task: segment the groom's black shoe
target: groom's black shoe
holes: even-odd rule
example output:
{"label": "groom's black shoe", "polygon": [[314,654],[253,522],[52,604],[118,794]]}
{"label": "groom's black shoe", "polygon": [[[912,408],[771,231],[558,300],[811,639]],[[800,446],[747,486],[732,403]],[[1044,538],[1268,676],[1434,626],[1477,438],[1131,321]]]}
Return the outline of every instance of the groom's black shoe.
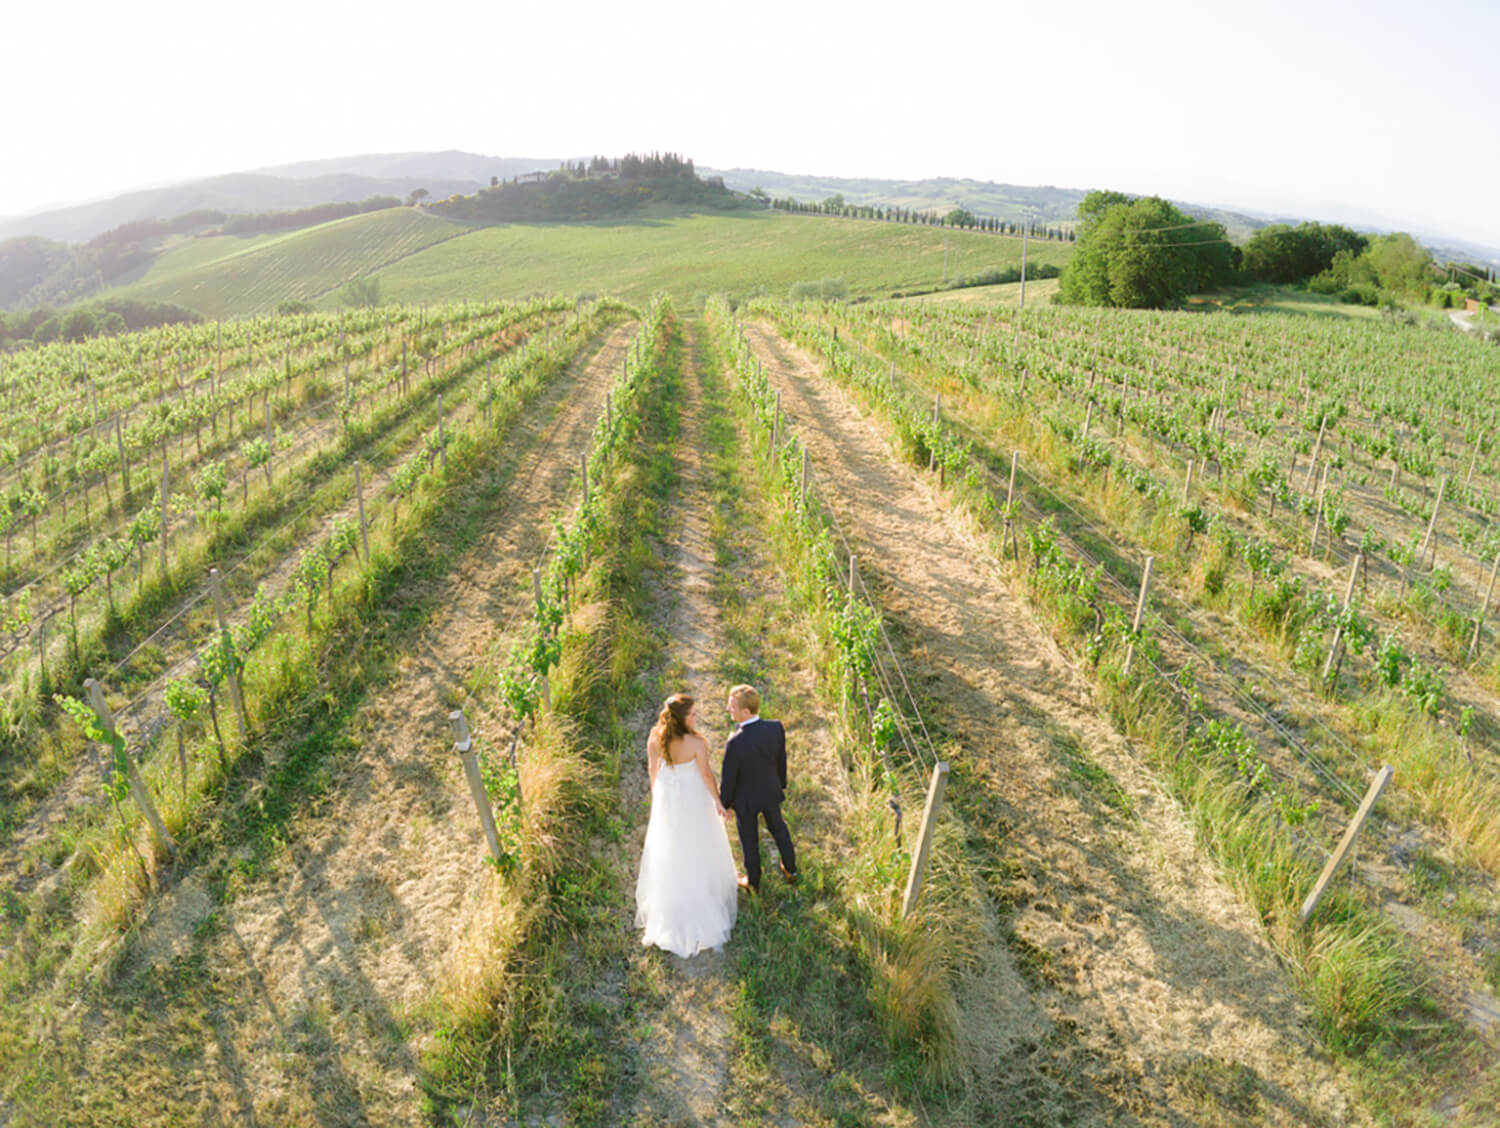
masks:
{"label": "groom's black shoe", "polygon": [[796,885],[798,881],[798,873],[788,871],[784,864],[778,863],[778,865],[785,881],[789,884]]}

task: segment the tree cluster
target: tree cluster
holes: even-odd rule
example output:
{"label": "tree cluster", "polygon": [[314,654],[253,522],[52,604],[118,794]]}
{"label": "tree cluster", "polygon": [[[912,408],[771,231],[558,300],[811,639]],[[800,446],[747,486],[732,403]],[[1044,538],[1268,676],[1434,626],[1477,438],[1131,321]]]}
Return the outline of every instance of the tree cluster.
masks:
{"label": "tree cluster", "polygon": [[225,213],[211,209],[201,209],[168,219],[138,219],[101,233],[80,246],[28,236],[0,242],[0,307],[18,308],[36,305],[51,305],[80,299],[150,261],[152,253],[148,246],[169,235],[188,232],[224,221]]}
{"label": "tree cluster", "polygon": [[1343,251],[1355,256],[1364,252],[1369,242],[1367,238],[1344,226],[1305,222],[1295,227],[1285,224],[1273,224],[1255,232],[1242,248],[1242,268],[1247,277],[1255,281],[1278,283],[1293,283],[1307,280],[1329,269],[1338,253]]}
{"label": "tree cluster", "polygon": [[1064,229],[1036,223],[1018,223],[975,214],[964,208],[956,208],[943,215],[930,211],[906,207],[848,204],[840,193],[819,201],[801,201],[791,197],[774,198],[769,203],[773,208],[794,213],[824,215],[889,222],[952,227],[981,232],[1017,236],[1027,234],[1032,238],[1057,241],[1071,241],[1074,233]]}
{"label": "tree cluster", "polygon": [[648,155],[629,154],[614,160],[596,156],[589,161],[567,162],[553,172],[528,174],[501,181],[494,177],[490,186],[468,196],[457,195],[429,206],[434,213],[468,222],[495,222],[585,220],[628,214],[650,204],[723,210],[748,206],[748,200],[729,191],[720,177],[699,178],[692,161],[674,153],[652,153]]}
{"label": "tree cluster", "polygon": [[1345,301],[1374,305],[1400,298],[1425,300],[1440,281],[1428,252],[1408,233],[1396,233],[1371,237],[1361,252],[1338,251],[1327,268],[1309,281],[1308,288],[1319,293],[1340,295]]}
{"label": "tree cluster", "polygon": [[221,231],[227,235],[242,235],[299,229],[359,214],[401,206],[402,202],[398,197],[377,195],[358,202],[338,202],[273,212],[241,214],[224,218]]}
{"label": "tree cluster", "polygon": [[132,246],[171,235],[186,233],[202,228],[223,224],[228,217],[226,213],[217,209],[205,208],[186,212],[168,219],[146,218],[127,222],[100,234],[89,241],[85,246],[96,248],[115,246]]}
{"label": "tree cluster", "polygon": [[1228,239],[1223,224],[1196,220],[1160,197],[1134,198],[1118,192],[1095,191],[1088,194],[1078,207],[1080,222],[1075,253],[1062,272],[1059,296],[1064,303],[1135,308],[1164,308],[1178,304],[1190,293],[1230,282],[1237,268],[1238,251]]}
{"label": "tree cluster", "polygon": [[50,343],[56,341],[77,341],[100,335],[130,332],[165,324],[198,322],[202,317],[195,311],[169,303],[128,299],[112,299],[62,310],[46,305],[0,316],[0,346]]}
{"label": "tree cluster", "polygon": [[[694,162],[674,152],[663,153],[654,151],[649,154],[628,153],[619,159],[596,155],[589,159],[561,163],[558,170],[570,178],[587,179],[593,176],[612,175],[629,180],[649,180],[672,177],[696,177]],[[498,186],[498,178],[492,178],[491,187]]]}

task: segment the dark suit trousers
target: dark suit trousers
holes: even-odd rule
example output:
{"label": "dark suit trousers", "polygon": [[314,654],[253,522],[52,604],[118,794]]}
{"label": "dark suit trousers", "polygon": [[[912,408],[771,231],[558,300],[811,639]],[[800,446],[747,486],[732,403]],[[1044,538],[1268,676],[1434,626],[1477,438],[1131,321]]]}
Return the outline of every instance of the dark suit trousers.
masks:
{"label": "dark suit trousers", "polygon": [[778,804],[761,810],[736,810],[736,819],[747,879],[752,887],[758,889],[761,876],[761,865],[758,826],[759,816],[764,815],[767,826],[773,837],[783,866],[789,873],[796,874],[795,853],[789,832]]}

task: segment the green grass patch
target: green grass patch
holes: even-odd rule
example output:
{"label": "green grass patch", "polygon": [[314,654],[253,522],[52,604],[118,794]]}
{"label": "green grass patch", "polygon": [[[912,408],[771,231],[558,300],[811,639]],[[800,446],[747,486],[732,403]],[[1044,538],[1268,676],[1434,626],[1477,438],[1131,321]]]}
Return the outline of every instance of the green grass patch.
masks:
{"label": "green grass patch", "polygon": [[[851,296],[886,294],[900,290],[935,288],[942,284],[946,246],[959,257],[961,273],[971,275],[1020,264],[1019,241],[927,227],[765,212],[726,215],[679,215],[644,221],[565,224],[518,224],[482,228],[404,259],[378,274],[385,297],[402,302],[523,295],[540,291],[609,293],[636,303],[664,291],[680,305],[694,304],[710,293],[785,295],[795,283],[836,277],[843,279]],[[1072,248],[1069,244],[1032,244],[1030,261],[1063,264]]]}
{"label": "green grass patch", "polygon": [[[101,292],[97,297],[174,301],[212,318],[270,313],[283,301],[310,302],[417,252],[465,233],[465,227],[412,208],[392,208],[344,218],[293,232],[248,237],[224,236],[187,242],[162,254],[136,281]],[[474,295],[464,292],[453,300],[468,300]]]}

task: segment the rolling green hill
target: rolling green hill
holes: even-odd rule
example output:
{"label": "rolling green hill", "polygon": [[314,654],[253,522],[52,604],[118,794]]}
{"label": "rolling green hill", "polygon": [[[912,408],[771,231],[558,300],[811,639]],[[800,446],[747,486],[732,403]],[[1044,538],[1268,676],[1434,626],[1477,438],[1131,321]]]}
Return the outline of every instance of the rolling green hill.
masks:
{"label": "rolling green hill", "polygon": [[[163,254],[137,279],[106,294],[177,302],[213,317],[263,313],[290,299],[335,306],[337,289],[352,278],[374,274],[384,300],[411,303],[508,297],[544,292],[611,294],[639,302],[662,290],[685,302],[710,292],[784,294],[796,282],[842,277],[852,297],[940,288],[944,278],[946,245],[948,277],[974,275],[1019,264],[1021,245],[1018,239],[937,228],[764,211],[662,216],[613,222],[465,226],[409,209],[391,209],[284,234],[190,239]],[[1072,245],[1032,241],[1028,261],[1034,266],[1065,263]]]}
{"label": "rolling green hill", "polygon": [[[767,212],[726,215],[689,215],[626,223],[522,224],[481,228],[411,256],[378,273],[385,298],[406,302],[499,298],[541,292],[593,292],[641,302],[661,290],[684,302],[715,291],[742,296],[758,291],[782,296],[794,283],[836,277],[844,279],[850,295],[882,295],[941,286],[948,245],[950,274],[973,275],[1019,263],[1020,240],[925,227]],[[1071,245],[1031,243],[1030,263],[1063,263]]]}
{"label": "rolling green hill", "polygon": [[346,283],[435,244],[469,233],[469,229],[411,208],[395,208],[350,217],[291,232],[188,239],[156,258],[139,278],[101,293],[100,298],[125,297],[176,302],[211,317],[268,313],[283,301],[317,301]]}

